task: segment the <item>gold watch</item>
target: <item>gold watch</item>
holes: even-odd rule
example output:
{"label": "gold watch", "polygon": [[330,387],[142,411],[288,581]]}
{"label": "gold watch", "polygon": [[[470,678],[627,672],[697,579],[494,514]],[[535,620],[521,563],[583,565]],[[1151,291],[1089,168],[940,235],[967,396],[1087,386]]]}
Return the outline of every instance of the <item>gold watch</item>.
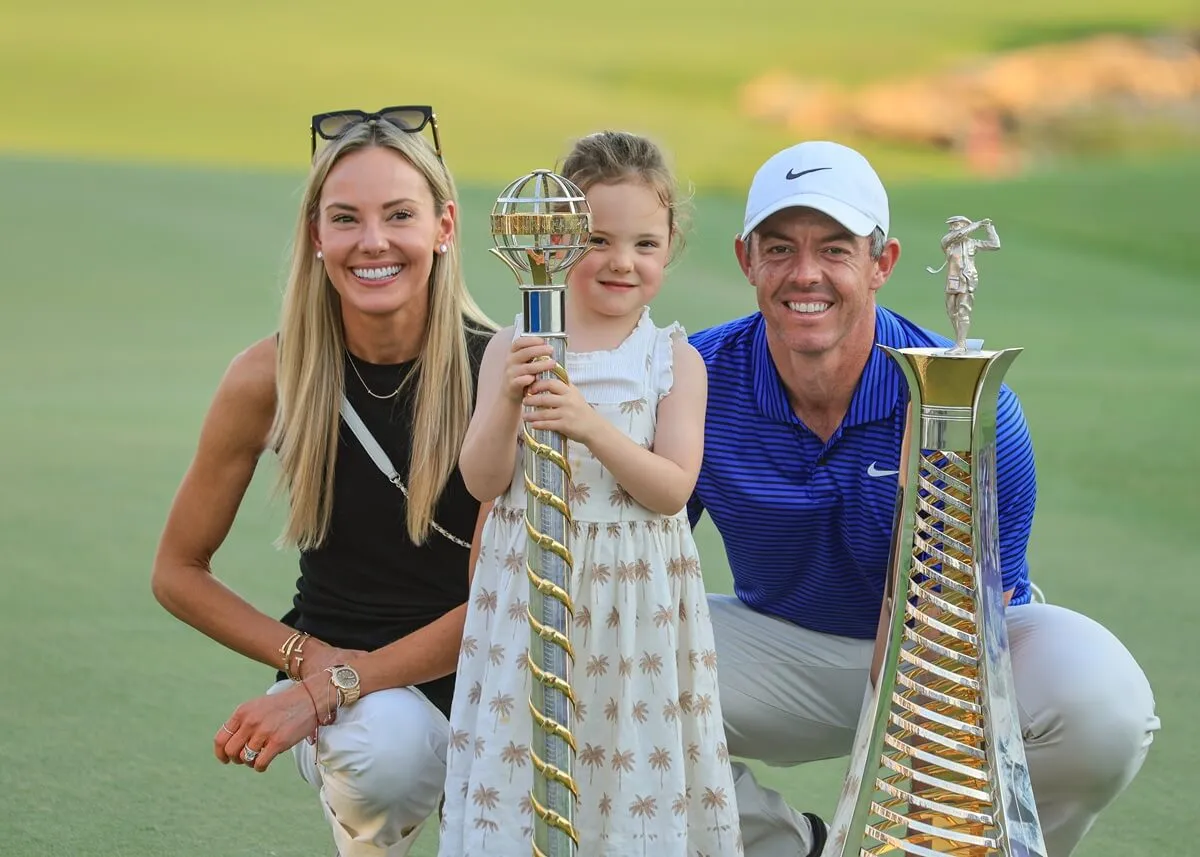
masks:
{"label": "gold watch", "polygon": [[331,676],[331,684],[336,688],[338,695],[338,707],[349,706],[356,702],[360,695],[360,678],[355,669],[347,665],[339,665],[325,669]]}

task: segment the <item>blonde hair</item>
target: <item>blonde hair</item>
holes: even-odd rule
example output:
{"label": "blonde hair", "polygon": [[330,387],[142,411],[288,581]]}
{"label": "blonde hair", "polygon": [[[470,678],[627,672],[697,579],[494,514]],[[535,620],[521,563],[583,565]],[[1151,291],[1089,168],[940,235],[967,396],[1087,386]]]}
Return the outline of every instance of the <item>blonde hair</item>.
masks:
{"label": "blonde hair", "polygon": [[685,200],[681,200],[676,181],[661,148],[648,138],[626,131],[600,131],[579,139],[563,162],[560,173],[586,193],[593,185],[602,184],[641,183],[655,193],[663,206],[667,209],[669,232],[672,238],[671,261],[675,260],[684,243],[683,231],[686,214]]}
{"label": "blonde hair", "polygon": [[[309,550],[322,545],[330,529],[341,398],[344,391],[345,342],[338,297],[315,250],[310,227],[318,216],[322,189],[331,169],[347,154],[370,146],[393,149],[426,178],[439,216],[457,195],[453,179],[421,135],[401,131],[383,121],[356,125],[316,154],[306,186],[296,228],[291,265],[283,301],[277,351],[277,406],[270,441],[280,460],[278,487],[288,492],[289,515],[279,543]],[[457,228],[445,253],[435,255],[429,281],[429,301],[422,348],[415,367],[416,389],[407,483],[407,532],[413,543],[422,544],[427,536],[439,498],[455,468],[472,407],[473,385],[466,336],[467,325],[487,333],[497,329],[465,289]]]}

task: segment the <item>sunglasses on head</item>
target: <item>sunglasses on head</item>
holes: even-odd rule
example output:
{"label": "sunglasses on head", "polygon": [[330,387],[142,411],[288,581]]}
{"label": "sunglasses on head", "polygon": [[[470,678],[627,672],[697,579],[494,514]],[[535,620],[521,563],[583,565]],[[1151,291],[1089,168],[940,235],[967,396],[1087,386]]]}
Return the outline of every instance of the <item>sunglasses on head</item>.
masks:
{"label": "sunglasses on head", "polygon": [[370,121],[384,121],[407,133],[420,133],[427,125],[431,126],[434,146],[437,157],[442,160],[442,153],[436,117],[431,106],[424,105],[386,107],[372,113],[354,109],[343,110],[313,115],[311,122],[311,155],[315,156],[318,137],[327,140],[334,140],[356,125]]}

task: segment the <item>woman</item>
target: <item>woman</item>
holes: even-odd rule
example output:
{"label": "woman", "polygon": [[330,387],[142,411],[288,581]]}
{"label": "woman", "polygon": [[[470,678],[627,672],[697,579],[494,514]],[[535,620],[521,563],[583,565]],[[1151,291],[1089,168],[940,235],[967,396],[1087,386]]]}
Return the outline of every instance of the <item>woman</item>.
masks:
{"label": "woman", "polygon": [[[293,748],[302,777],[317,789],[341,857],[405,855],[440,798],[444,777],[448,713],[467,600],[472,536],[486,512],[467,492],[456,466],[471,411],[479,363],[494,326],[468,295],[461,275],[454,183],[438,156],[417,132],[381,112],[352,122],[315,156],[300,215],[279,333],[251,346],[232,361],[205,420],[198,448],[170,511],[154,565],[153,594],[169,612],[227,647],[280,671],[268,693],[238,706],[214,736],[217,759],[264,770],[278,754]],[[293,610],[281,622],[258,611],[212,575],[211,560],[227,535],[262,452],[275,450],[290,509],[282,541],[300,548],[300,573]]]}

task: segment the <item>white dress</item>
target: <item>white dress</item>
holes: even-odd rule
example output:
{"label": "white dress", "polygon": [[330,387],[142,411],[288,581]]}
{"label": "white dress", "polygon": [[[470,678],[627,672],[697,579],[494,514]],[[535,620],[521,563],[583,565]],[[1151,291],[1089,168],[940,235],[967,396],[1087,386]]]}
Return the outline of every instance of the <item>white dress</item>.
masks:
{"label": "white dress", "polygon": [[[574,729],[578,752],[573,773],[581,794],[574,820],[581,839],[580,855],[652,855],[656,857],[731,857],[742,853],[737,811],[717,689],[715,645],[697,553],[685,510],[668,518],[637,504],[583,445],[571,443],[568,450],[574,482],[569,501],[574,522],[570,548],[575,562],[571,590],[575,611],[572,643],[576,653],[573,682],[578,704]],[[531,850],[529,675],[524,663],[528,644],[525,505],[520,455],[513,480],[486,520],[468,608],[452,712],[439,857],[529,857]],[[646,310],[632,334],[615,350],[567,355],[568,376],[597,411],[642,445],[652,446],[658,400],[672,388],[672,338],[685,336],[682,327],[656,328]]]}

